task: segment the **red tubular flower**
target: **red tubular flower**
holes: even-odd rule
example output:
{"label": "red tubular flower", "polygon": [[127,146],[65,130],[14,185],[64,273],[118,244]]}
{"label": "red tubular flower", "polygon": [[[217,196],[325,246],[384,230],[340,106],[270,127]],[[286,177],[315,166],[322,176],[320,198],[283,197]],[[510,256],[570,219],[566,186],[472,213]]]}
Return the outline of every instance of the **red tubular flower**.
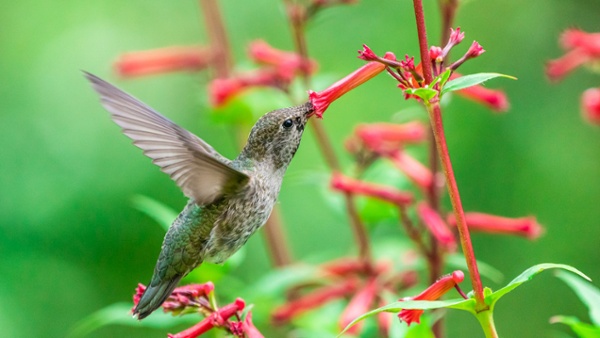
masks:
{"label": "red tubular flower", "polygon": [[[323,114],[330,104],[344,94],[360,85],[385,70],[386,66],[379,62],[373,61],[366,64],[357,70],[335,83],[325,90],[319,92],[309,91],[309,99],[315,108],[314,114],[321,119]],[[391,53],[387,53],[383,58],[390,60],[395,60],[395,56]]]}
{"label": "red tubular flower", "polygon": [[235,302],[222,307],[217,311],[211,314],[211,315],[192,327],[176,334],[169,334],[168,338],[195,338],[205,333],[216,326],[224,326],[228,318],[229,318],[245,308],[245,303],[242,299],[238,298]]}
{"label": "red tubular flower", "polygon": [[582,65],[590,62],[596,59],[600,58],[600,33],[589,33],[575,29],[571,29],[565,31],[562,35],[560,41],[563,48],[567,49],[567,53],[561,57],[557,59],[549,61],[546,65],[546,73],[550,80],[559,80],[574,69]]}
{"label": "red tubular flower", "polygon": [[413,202],[413,198],[412,194],[405,192],[386,186],[369,183],[351,178],[338,173],[336,173],[332,176],[331,187],[336,190],[342,191],[346,193],[359,194],[377,198],[397,205],[407,205]]}
{"label": "red tubular flower", "polygon": [[[470,100],[484,105],[490,108],[496,112],[506,112],[509,108],[509,103],[506,94],[500,90],[487,88],[481,85],[476,85],[457,91],[457,94]],[[450,78],[451,80],[462,76],[461,74],[454,72]]]}
{"label": "red tubular flower", "polygon": [[[471,212],[465,214],[466,225],[472,230],[491,233],[508,234],[523,236],[531,240],[538,238],[543,233],[543,229],[540,224],[538,224],[535,217],[511,218],[504,217],[482,213]],[[456,221],[453,215],[448,215],[448,223],[453,226],[456,226]]]}
{"label": "red tubular flower", "polygon": [[467,52],[459,59],[450,65],[449,69],[455,70],[466,61],[473,58],[477,57],[486,51],[483,48],[478,42],[474,41],[473,42]]}
{"label": "red tubular flower", "polygon": [[466,54],[467,56],[467,58],[473,58],[478,56],[485,52],[485,51],[481,45],[476,41],[473,41],[473,42]]}
{"label": "red tubular flower", "polygon": [[247,338],[264,338],[264,337],[260,332],[254,325],[252,321],[252,313],[250,312],[249,311],[242,325],[243,332],[244,332]]}
{"label": "red tubular flower", "polygon": [[419,217],[430,232],[436,239],[440,245],[450,251],[454,251],[457,245],[455,237],[439,214],[426,203],[422,202],[417,205],[417,212]]}
{"label": "red tubular flower", "polygon": [[[464,272],[457,270],[451,274],[442,277],[420,294],[414,297],[403,298],[401,301],[414,300],[436,300],[460,283],[464,280]],[[414,322],[420,323],[420,317],[424,310],[414,309],[404,309],[399,312],[398,317],[409,325]]]}
{"label": "red tubular flower", "polygon": [[130,77],[177,71],[196,71],[207,67],[212,62],[213,54],[209,49],[201,47],[169,47],[159,49],[144,51],[131,52],[121,55],[114,64],[117,73],[121,76],[126,77]]}
{"label": "red tubular flower", "polygon": [[356,291],[358,284],[356,279],[346,279],[340,284],[323,287],[301,297],[295,300],[289,302],[277,308],[272,314],[272,320],[277,324],[283,323],[302,313],[320,306],[332,300],[340,298],[353,293]]}
{"label": "red tubular flower", "polygon": [[402,124],[380,123],[366,124],[360,125],[355,129],[355,133],[363,142],[367,147],[376,152],[384,153],[398,149],[403,143],[416,143],[424,141],[427,137],[426,133],[426,129],[424,125],[417,121]]}
{"label": "red tubular flower", "polygon": [[359,55],[358,58],[367,61],[376,61],[379,59],[377,55],[365,44],[363,44],[363,49],[360,51],[358,51]]}
{"label": "red tubular flower", "polygon": [[582,95],[581,100],[582,114],[586,120],[595,125],[600,125],[600,88],[590,88],[585,91]]}
{"label": "red tubular flower", "polygon": [[281,88],[286,88],[288,84],[286,80],[282,78],[276,70],[268,69],[262,69],[255,71],[239,74],[237,76],[229,78],[218,78],[213,80],[209,86],[209,94],[213,106],[219,107],[226,103],[229,99],[239,94],[243,91],[250,88],[259,86]]}
{"label": "red tubular flower", "polygon": [[255,62],[274,66],[281,77],[287,81],[291,81],[296,73],[313,74],[317,67],[315,60],[303,60],[300,55],[295,53],[276,49],[271,46],[262,40],[253,41],[249,46],[249,55]]}
{"label": "red tubular flower", "polygon": [[[136,305],[137,306],[138,303],[146,289],[146,286],[140,283],[138,283],[138,287],[137,285],[136,291],[133,297],[134,309]],[[132,310],[133,312],[133,309]]]}
{"label": "red tubular flower", "polygon": [[580,48],[587,54],[592,57],[600,58],[600,33],[589,33],[576,29],[567,29],[562,35],[560,39],[561,44],[565,49],[569,49]]}
{"label": "red tubular flower", "polygon": [[395,151],[387,154],[387,158],[391,160],[394,165],[399,169],[413,182],[418,186],[424,189],[426,189],[433,184],[433,175],[429,168],[425,166],[404,151]]}
{"label": "red tubular flower", "polygon": [[464,39],[465,33],[460,31],[460,27],[457,27],[456,30],[455,30],[451,28],[451,32],[448,43],[454,46],[458,44]]}
{"label": "red tubular flower", "polygon": [[447,56],[449,52],[453,47],[457,45],[464,39],[465,33],[460,31],[460,27],[456,27],[458,28],[455,30],[451,28],[451,33],[449,37],[449,39],[445,47],[440,52],[442,60]]}
{"label": "red tubular flower", "polygon": [[506,112],[509,108],[509,104],[506,95],[503,91],[495,89],[489,89],[481,85],[476,85],[460,90],[456,93],[475,102],[480,103],[490,108],[496,112]]}
{"label": "red tubular flower", "polygon": [[547,62],[546,67],[546,74],[550,80],[555,81],[559,80],[576,68],[588,62],[593,61],[589,54],[580,49],[575,49],[568,52],[560,58],[553,60]]}
{"label": "red tubular flower", "polygon": [[401,67],[405,69],[403,70],[410,72],[415,71],[414,58],[414,56],[412,57],[407,56],[409,55],[405,55],[405,60],[403,60],[399,62]]}
{"label": "red tubular flower", "polygon": [[[340,317],[339,325],[341,329],[345,328],[349,324],[355,319],[369,310],[377,294],[377,283],[374,277],[367,282],[364,288],[358,291],[350,301]],[[350,328],[347,332],[350,334],[359,334],[362,330],[363,320]]]}
{"label": "red tubular flower", "polygon": [[365,274],[371,272],[374,274],[379,274],[383,273],[391,268],[389,262],[380,261],[374,266],[369,266],[362,260],[351,258],[341,258],[324,264],[320,267],[323,272],[330,275],[334,275],[340,277],[346,277],[353,275]]}
{"label": "red tubular flower", "polygon": [[343,258],[330,262],[321,266],[321,269],[327,273],[339,276],[345,276],[353,274],[362,273],[366,271],[368,267],[365,262],[360,260],[348,258]]}
{"label": "red tubular flower", "polygon": [[435,61],[438,62],[442,62],[443,60],[443,51],[441,47],[435,46],[431,46],[429,52],[430,59]]}

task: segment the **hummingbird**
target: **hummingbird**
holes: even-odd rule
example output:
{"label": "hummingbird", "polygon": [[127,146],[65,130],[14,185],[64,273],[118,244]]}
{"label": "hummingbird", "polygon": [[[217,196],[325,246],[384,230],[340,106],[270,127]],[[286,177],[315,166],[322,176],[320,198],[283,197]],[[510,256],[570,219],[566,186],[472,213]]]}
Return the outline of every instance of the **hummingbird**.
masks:
{"label": "hummingbird", "polygon": [[184,129],[132,96],[94,75],[84,72],[95,91],[99,94],[101,103],[110,114],[113,120],[143,153],[173,179],[189,200],[183,210],[174,221],[165,235],[159,256],[151,280],[132,314],[140,320],[148,316],[165,301],[182,278],[203,262],[222,263],[243,246],[252,234],[258,230],[267,220],[277,199],[285,172],[299,146],[307,121],[314,111],[313,105],[309,102],[296,106],[274,110],[262,116],[251,129],[247,142],[240,154],[233,161],[225,158],[206,142],[192,133]]}

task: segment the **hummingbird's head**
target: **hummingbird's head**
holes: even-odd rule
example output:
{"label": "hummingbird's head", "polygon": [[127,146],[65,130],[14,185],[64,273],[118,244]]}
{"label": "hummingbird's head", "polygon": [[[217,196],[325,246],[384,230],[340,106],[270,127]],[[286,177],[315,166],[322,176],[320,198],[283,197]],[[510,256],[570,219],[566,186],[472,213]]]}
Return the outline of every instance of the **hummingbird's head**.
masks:
{"label": "hummingbird's head", "polygon": [[262,162],[267,161],[274,165],[275,169],[286,167],[290,162],[299,146],[304,129],[310,115],[314,110],[313,105],[309,102],[293,107],[279,109],[270,112],[261,117],[253,127],[250,133],[247,143],[242,152],[242,155],[247,158]]}

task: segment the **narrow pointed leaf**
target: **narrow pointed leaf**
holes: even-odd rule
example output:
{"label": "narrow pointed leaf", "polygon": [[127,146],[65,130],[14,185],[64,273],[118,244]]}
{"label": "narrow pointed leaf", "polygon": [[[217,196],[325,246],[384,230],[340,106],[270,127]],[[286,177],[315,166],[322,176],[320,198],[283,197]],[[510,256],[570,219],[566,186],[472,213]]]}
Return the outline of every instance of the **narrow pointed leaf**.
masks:
{"label": "narrow pointed leaf", "polygon": [[555,316],[549,321],[552,323],[560,323],[564,324],[568,326],[577,334],[579,338],[596,338],[600,337],[600,327],[589,324],[581,321],[576,317],[564,316]]}
{"label": "narrow pointed leaf", "polygon": [[439,81],[439,84],[440,88],[444,88],[443,87],[450,77],[452,72],[450,71],[452,70],[448,69],[446,71],[440,74],[434,78],[429,86],[430,87],[434,87]]}
{"label": "narrow pointed leaf", "polygon": [[467,88],[476,85],[480,84],[488,80],[499,77],[502,77],[511,79],[516,80],[516,78],[508,75],[497,73],[476,73],[478,74],[473,74],[462,76],[458,78],[448,81],[442,89],[441,93],[441,97],[446,93]]}
{"label": "narrow pointed leaf", "polygon": [[475,303],[474,299],[452,299],[454,300],[432,301],[402,301],[394,302],[379,308],[375,309],[364,314],[355,319],[349,324],[345,328],[338,336],[339,337],[351,327],[360,321],[377,314],[381,312],[388,312],[397,313],[404,309],[419,309],[423,310],[443,308],[452,308],[464,310],[471,312],[473,312]]}
{"label": "narrow pointed leaf", "polygon": [[184,324],[194,324],[202,319],[198,316],[193,316],[175,317],[169,314],[164,313],[161,311],[156,311],[152,316],[147,318],[143,321],[138,321],[131,316],[132,303],[121,302],[110,305],[95,312],[82,319],[71,328],[68,337],[74,338],[79,337],[84,337],[97,330],[105,326],[112,325],[124,325],[128,326],[165,329]]}
{"label": "narrow pointed leaf", "polygon": [[557,273],[557,277],[565,282],[575,292],[582,302],[586,305],[589,310],[589,315],[592,323],[600,327],[600,290],[593,285],[573,275],[561,271]]}
{"label": "narrow pointed leaf", "polygon": [[419,88],[415,89],[409,88],[405,90],[405,93],[410,95],[414,95],[422,99],[426,102],[428,102],[433,98],[436,96],[437,92],[436,90],[429,88]]}
{"label": "narrow pointed leaf", "polygon": [[531,267],[526,270],[513,280],[506,286],[493,293],[486,297],[486,301],[489,305],[493,305],[496,301],[507,293],[513,290],[517,287],[526,282],[530,280],[536,275],[543,271],[548,269],[552,269],[556,268],[566,270],[578,275],[585,279],[590,280],[591,279],[577,269],[568,265],[560,264],[547,263],[543,264],[539,264]]}
{"label": "narrow pointed leaf", "polygon": [[154,220],[166,231],[168,230],[171,224],[177,216],[177,212],[169,207],[153,199],[143,195],[134,195],[131,199],[134,208],[144,213]]}

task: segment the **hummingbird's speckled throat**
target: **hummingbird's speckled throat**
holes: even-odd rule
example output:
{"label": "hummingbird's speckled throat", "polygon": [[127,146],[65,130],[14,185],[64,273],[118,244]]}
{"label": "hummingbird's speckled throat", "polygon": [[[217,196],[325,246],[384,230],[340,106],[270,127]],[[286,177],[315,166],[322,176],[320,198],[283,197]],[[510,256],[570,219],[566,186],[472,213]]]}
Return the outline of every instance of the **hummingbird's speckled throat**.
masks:
{"label": "hummingbird's speckled throat", "polygon": [[137,147],[175,181],[189,199],[188,203],[173,223],[165,236],[162,247],[151,281],[134,310],[134,314],[142,320],[162,304],[183,277],[204,261],[219,263],[224,261],[239,249],[257,229],[266,222],[276,201],[285,171],[297,150],[307,121],[314,111],[313,105],[309,102],[298,106],[271,111],[260,118],[251,130],[247,143],[236,159],[232,161],[222,156],[207,143],[190,132],[180,127],[138,100],[92,74],[84,73],[100,96],[102,105],[110,112],[112,118]]}

